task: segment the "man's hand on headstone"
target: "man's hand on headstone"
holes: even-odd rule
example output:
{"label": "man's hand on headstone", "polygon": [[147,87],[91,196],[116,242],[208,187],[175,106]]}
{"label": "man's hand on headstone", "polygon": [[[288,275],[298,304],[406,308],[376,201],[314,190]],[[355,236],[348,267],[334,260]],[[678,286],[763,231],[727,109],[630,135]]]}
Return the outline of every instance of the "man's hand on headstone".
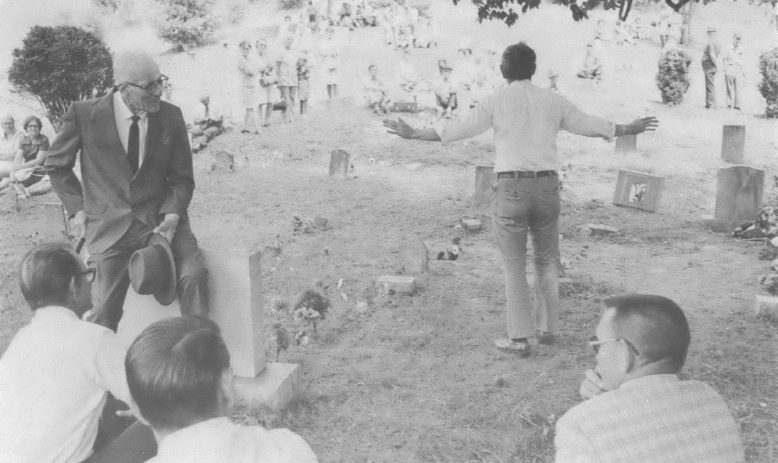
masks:
{"label": "man's hand on headstone", "polygon": [[70,229],[71,235],[75,238],[81,238],[85,236],[85,211],[81,210],[76,212],[73,218],[70,219]]}
{"label": "man's hand on headstone", "polygon": [[600,376],[597,372],[589,368],[585,373],[585,377],[580,387],[579,392],[584,399],[589,399],[598,395],[606,391]]}
{"label": "man's hand on headstone", "polygon": [[172,242],[180,217],[178,214],[166,214],[164,219],[153,231],[154,233],[158,233],[164,236],[168,241],[168,242]]}

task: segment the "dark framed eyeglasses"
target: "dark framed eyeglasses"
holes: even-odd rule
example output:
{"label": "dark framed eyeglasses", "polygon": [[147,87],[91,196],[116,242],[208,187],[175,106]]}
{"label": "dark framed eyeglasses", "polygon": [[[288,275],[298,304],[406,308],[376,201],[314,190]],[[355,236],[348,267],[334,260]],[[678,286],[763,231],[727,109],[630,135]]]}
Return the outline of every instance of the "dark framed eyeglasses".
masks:
{"label": "dark framed eyeglasses", "polygon": [[76,276],[84,276],[85,278],[88,282],[92,282],[95,280],[96,272],[96,268],[87,268],[87,269],[81,272],[76,273]]}
{"label": "dark framed eyeglasses", "polygon": [[631,342],[624,338],[614,338],[603,340],[599,340],[595,334],[589,338],[589,344],[597,355],[600,345],[611,342],[624,342],[636,356],[640,356],[639,352],[635,346]]}
{"label": "dark framed eyeglasses", "polygon": [[123,83],[143,90],[147,92],[154,92],[159,89],[163,88],[166,83],[168,82],[169,78],[162,73],[159,78],[155,81],[150,83],[145,86],[141,86],[130,82],[125,82]]}

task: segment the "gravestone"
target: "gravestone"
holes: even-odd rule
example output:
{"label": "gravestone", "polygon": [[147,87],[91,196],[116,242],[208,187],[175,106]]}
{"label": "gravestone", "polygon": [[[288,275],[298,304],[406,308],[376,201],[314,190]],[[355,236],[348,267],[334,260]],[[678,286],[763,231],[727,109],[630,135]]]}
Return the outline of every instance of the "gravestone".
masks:
{"label": "gravestone", "polygon": [[717,177],[717,191],[714,220],[728,221],[734,224],[731,229],[743,222],[756,220],[758,211],[762,204],[765,171],[744,165],[739,165],[719,169]]}
{"label": "gravestone", "polygon": [[404,271],[408,273],[426,273],[428,270],[428,266],[429,258],[428,249],[423,241],[418,236],[407,236],[402,243],[402,253]]}
{"label": "gravestone", "polygon": [[490,165],[482,165],[476,166],[475,179],[475,189],[474,200],[476,207],[480,207],[490,206],[492,195],[492,190],[496,177],[494,170],[494,166]]}
{"label": "gravestone", "polygon": [[402,293],[411,295],[415,293],[416,289],[416,279],[410,276],[388,275],[383,275],[376,280],[376,284],[381,287],[385,294]]}
{"label": "gravestone", "polygon": [[615,149],[615,154],[622,154],[630,152],[636,151],[637,139],[637,135],[626,135],[620,136],[616,138]]}
{"label": "gravestone", "polygon": [[[220,327],[222,336],[230,353],[231,366],[235,375],[235,388],[238,402],[248,404],[261,402],[274,406],[282,406],[290,400],[294,394],[299,375],[297,365],[277,363],[266,363],[265,346],[264,310],[262,306],[260,252],[251,252],[240,249],[217,249],[205,247],[202,250],[208,272],[210,318]],[[168,306],[162,306],[150,295],[143,296],[135,293],[130,286],[124,305],[124,314],[117,331],[119,339],[128,346],[143,329],[153,322],[166,318],[180,316],[180,307],[177,300]]]}
{"label": "gravestone", "polygon": [[418,106],[416,102],[412,101],[408,102],[409,101],[396,101],[393,105],[393,111],[396,112],[414,112],[412,113],[418,112]]}
{"label": "gravestone", "polygon": [[619,170],[613,203],[616,205],[635,208],[652,212],[654,212],[658,209],[664,184],[664,178],[659,176],[640,172],[625,170]]}
{"label": "gravestone", "polygon": [[344,150],[337,149],[331,152],[331,157],[329,169],[329,175],[331,176],[336,175],[344,177],[342,178],[347,178],[348,171],[349,167],[349,162],[350,154]]}
{"label": "gravestone", "polygon": [[722,142],[722,147],[721,156],[724,161],[736,164],[743,164],[744,160],[745,136],[745,126],[741,125],[723,125]]}

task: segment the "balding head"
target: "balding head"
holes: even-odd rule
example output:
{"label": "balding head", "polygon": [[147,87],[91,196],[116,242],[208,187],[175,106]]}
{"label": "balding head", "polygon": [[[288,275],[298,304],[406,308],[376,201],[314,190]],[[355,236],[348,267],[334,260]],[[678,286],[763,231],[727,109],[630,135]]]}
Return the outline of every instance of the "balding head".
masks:
{"label": "balding head", "polygon": [[114,81],[118,84],[127,82],[140,85],[145,85],[158,79],[160,75],[159,67],[150,54],[141,50],[126,50],[115,54],[113,61],[113,67]]}

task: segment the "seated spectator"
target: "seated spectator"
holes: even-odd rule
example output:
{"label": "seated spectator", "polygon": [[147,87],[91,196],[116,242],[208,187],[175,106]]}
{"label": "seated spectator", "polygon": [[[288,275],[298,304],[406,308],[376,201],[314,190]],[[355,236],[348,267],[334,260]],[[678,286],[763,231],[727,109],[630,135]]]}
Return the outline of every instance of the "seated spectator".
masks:
{"label": "seated spectator", "polygon": [[363,0],[359,3],[357,5],[355,13],[355,23],[360,27],[374,27],[378,25],[377,17],[373,9],[367,2]]}
{"label": "seated spectator", "polygon": [[598,82],[602,79],[602,63],[598,52],[594,51],[594,47],[591,43],[586,45],[586,54],[583,67],[577,74],[578,77],[588,79],[593,79]]}
{"label": "seated spectator", "polygon": [[52,186],[43,166],[46,154],[50,146],[48,138],[40,133],[42,126],[41,120],[34,116],[28,116],[22,125],[27,134],[20,138],[18,144],[19,148],[15,162],[15,168],[11,178],[13,183],[20,195],[26,197],[43,194],[51,191]]}
{"label": "seated spectator", "polygon": [[2,136],[0,136],[0,192],[4,191],[10,183],[10,176],[12,171],[15,170],[15,161],[19,150],[18,143],[20,138],[24,136],[23,132],[16,130],[14,118],[9,115],[5,115],[0,120],[3,131]]}
{"label": "seated spectator", "polygon": [[351,4],[347,2],[343,2],[341,7],[337,14],[338,18],[337,24],[341,26],[348,27],[352,31],[356,26],[352,12],[352,8]]}
{"label": "seated spectator", "polygon": [[594,40],[598,39],[603,42],[609,42],[611,37],[605,25],[605,20],[601,19],[597,21]]}
{"label": "seated spectator", "polygon": [[635,45],[636,43],[632,35],[625,27],[621,20],[617,20],[614,28],[614,32],[615,42],[620,45],[626,43],[630,44]]}
{"label": "seated spectator", "polygon": [[314,28],[317,21],[318,16],[318,12],[317,8],[314,4],[313,0],[309,0],[306,10],[307,17],[308,19],[309,27]]}
{"label": "seated spectator", "polygon": [[438,117],[445,117],[451,119],[453,110],[457,108],[457,86],[451,77],[453,69],[447,64],[445,60],[440,60],[439,67],[440,77],[436,78],[432,83],[432,87],[436,97]]}
{"label": "seated spectator", "polygon": [[412,32],[412,28],[409,26],[404,26],[397,29],[397,34],[395,43],[395,47],[402,50],[409,49],[413,46],[414,40]]}
{"label": "seated spectator", "polygon": [[549,69],[548,74],[549,84],[548,89],[558,94],[562,94],[559,82],[559,72],[553,69]]}
{"label": "seated spectator", "polygon": [[232,371],[230,367],[230,356],[216,323],[205,318],[190,316],[164,319],[149,325],[135,340],[127,353],[125,366],[130,390],[144,419],[151,425],[159,447],[157,456],[149,463],[317,463],[317,458],[308,444],[302,437],[286,429],[267,430],[260,426],[244,426],[233,423],[230,417],[234,396]]}
{"label": "seated spectator", "polygon": [[224,125],[223,116],[218,116],[211,117],[210,98],[208,95],[200,97],[199,102],[201,105],[201,110],[199,115],[193,121],[194,125],[189,130],[192,138],[191,143],[192,152],[196,153],[205,148],[212,139],[224,132]]}
{"label": "seated spectator", "polygon": [[417,102],[418,90],[418,86],[422,80],[410,60],[411,54],[410,48],[402,51],[401,60],[398,65],[396,80],[403,91],[412,95],[414,102]]}
{"label": "seated spectator", "polygon": [[619,462],[642,463],[654,462],[673,463],[704,462],[738,463],[744,461],[744,453],[739,434],[739,428],[722,397],[710,386],[699,381],[679,379],[678,374],[685,362],[690,342],[690,331],[686,317],[679,306],[665,297],[649,295],[628,295],[605,300],[606,309],[589,343],[596,353],[596,366],[594,370],[587,370],[580,391],[584,401],[570,409],[556,424],[556,462]]}
{"label": "seated spectator", "polygon": [[469,92],[470,100],[470,108],[474,108],[478,103],[495,91],[494,87],[489,81],[485,72],[477,72],[475,79],[470,86]]}
{"label": "seated spectator", "polygon": [[390,103],[390,99],[388,93],[388,87],[383,80],[378,77],[378,70],[376,65],[372,64],[368,68],[369,72],[369,76],[366,80],[364,88],[369,107],[374,110],[374,114],[386,114],[388,111],[387,107]]}
{"label": "seated spectator", "polygon": [[638,40],[650,40],[650,34],[643,26],[642,21],[640,16],[635,16],[631,26],[628,27],[628,31],[631,32],[633,39]]}
{"label": "seated spectator", "polygon": [[94,268],[88,268],[67,243],[44,243],[34,247],[23,256],[18,269],[21,292],[34,314],[30,323],[18,331],[0,360],[0,462],[54,462],[113,461],[144,461],[154,454],[156,446],[150,429],[136,421],[114,442],[124,428],[118,423],[116,398],[127,404],[131,403],[124,367],[125,348],[121,345],[113,331],[99,325],[81,320],[84,313],[92,308],[91,287],[96,273]]}
{"label": "seated spectator", "polygon": [[418,23],[415,28],[415,37],[414,46],[417,48],[429,48],[433,45],[432,30],[430,19],[425,17],[420,17]]}

